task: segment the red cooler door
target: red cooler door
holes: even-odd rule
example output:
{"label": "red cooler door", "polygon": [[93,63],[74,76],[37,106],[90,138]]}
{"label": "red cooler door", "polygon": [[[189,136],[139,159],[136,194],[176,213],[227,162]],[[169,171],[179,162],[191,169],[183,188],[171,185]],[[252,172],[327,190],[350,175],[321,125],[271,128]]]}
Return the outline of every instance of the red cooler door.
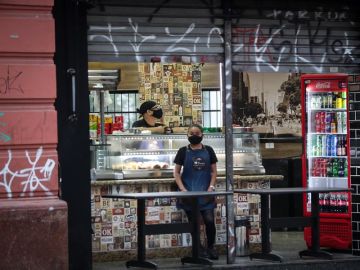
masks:
{"label": "red cooler door", "polygon": [[[303,167],[303,186],[308,187],[350,187],[350,173],[348,118],[348,103],[347,98],[348,94],[347,79],[347,75],[343,74],[325,74],[313,75],[301,75],[303,115],[303,134],[304,144]],[[348,249],[351,245],[351,213],[350,193],[346,192],[342,192],[332,193],[331,192],[319,194],[320,212],[320,246],[340,249]],[[311,203],[310,193],[304,196],[304,215],[310,215]],[[311,230],[308,226],[304,231],[305,239],[308,246],[311,246]]]}

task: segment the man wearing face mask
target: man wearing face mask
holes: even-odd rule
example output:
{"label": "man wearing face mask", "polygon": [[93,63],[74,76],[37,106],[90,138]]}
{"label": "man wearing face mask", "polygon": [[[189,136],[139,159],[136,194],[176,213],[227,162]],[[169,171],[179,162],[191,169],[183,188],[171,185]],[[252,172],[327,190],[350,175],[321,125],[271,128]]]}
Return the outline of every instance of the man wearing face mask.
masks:
{"label": "man wearing face mask", "polygon": [[[176,154],[174,161],[175,164],[174,175],[176,183],[180,191],[206,191],[210,192],[215,190],[215,186],[217,174],[217,168],[216,164],[218,160],[212,147],[201,143],[203,136],[203,130],[201,126],[196,124],[194,124],[189,127],[187,135],[190,143],[188,146],[181,147]],[[214,209],[216,206],[215,197],[199,198],[200,212],[206,228],[207,249],[202,248],[200,253],[202,257],[206,257],[215,260],[219,258],[214,248],[216,231],[214,215]],[[197,216],[191,212],[191,205],[184,200],[178,202],[177,206],[185,211],[190,221]]]}
{"label": "man wearing face mask", "polygon": [[152,101],[144,101],[146,102],[142,103],[139,109],[137,109],[138,113],[141,114],[142,119],[137,120],[133,123],[132,127],[136,128],[137,127],[151,128],[154,127],[162,126],[163,125],[157,122],[158,121],[162,118],[163,114],[163,112],[161,106],[156,104],[156,102]]}

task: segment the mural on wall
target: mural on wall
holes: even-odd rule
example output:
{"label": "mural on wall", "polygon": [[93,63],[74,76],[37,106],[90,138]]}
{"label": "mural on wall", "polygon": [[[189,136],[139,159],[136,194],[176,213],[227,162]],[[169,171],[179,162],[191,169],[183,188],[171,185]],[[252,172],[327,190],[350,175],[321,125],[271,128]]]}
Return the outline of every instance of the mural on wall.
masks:
{"label": "mural on wall", "polygon": [[242,73],[240,77],[242,80],[239,84],[239,88],[234,90],[234,100],[238,105],[234,110],[234,123],[243,126],[250,126],[263,137],[288,137],[290,136],[301,137],[301,101],[300,74],[296,73]]}
{"label": "mural on wall", "polygon": [[[21,190],[20,196],[22,197],[26,195],[32,196],[36,190],[43,192],[48,196],[54,195],[49,190],[48,186],[50,183],[51,179],[56,163],[53,159],[47,158],[44,160],[42,146],[33,153],[33,151],[25,151],[25,155],[23,158],[15,157],[14,151],[10,150],[7,151],[7,158],[4,158],[4,164],[0,164],[0,193],[6,192],[8,198],[12,198],[15,191]],[[16,169],[14,169],[19,163],[24,164],[24,166]]]}
{"label": "mural on wall", "polygon": [[201,64],[171,63],[167,64],[157,63],[139,63],[139,90],[140,104],[147,100],[153,100],[162,106],[164,113],[163,121],[165,125],[171,127],[188,126],[193,123],[197,123],[201,124],[202,120],[201,83]]}

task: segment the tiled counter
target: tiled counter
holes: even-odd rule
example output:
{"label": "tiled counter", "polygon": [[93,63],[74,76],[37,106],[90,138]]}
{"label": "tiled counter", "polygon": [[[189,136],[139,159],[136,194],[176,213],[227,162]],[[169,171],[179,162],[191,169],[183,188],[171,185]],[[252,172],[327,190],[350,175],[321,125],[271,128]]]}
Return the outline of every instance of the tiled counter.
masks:
{"label": "tiled counter", "polygon": [[[137,246],[136,214],[137,208],[136,200],[115,200],[101,198],[101,194],[118,193],[176,191],[176,185],[173,178],[161,179],[141,179],[96,181],[92,182],[91,197],[91,202],[93,237],[92,243],[93,257],[95,261],[128,259],[130,255],[134,257]],[[179,256],[190,251],[191,237],[189,233],[177,234],[155,235],[146,236],[147,258],[153,255],[157,257],[168,256]],[[255,249],[260,246],[261,239],[260,230],[260,208],[258,195],[244,194],[234,194],[234,201],[235,215],[244,215],[249,216],[251,225],[250,234],[250,248]],[[152,224],[183,222],[187,220],[184,212],[176,207],[176,199],[156,199],[147,201],[146,222]],[[270,181],[283,180],[283,175],[234,175],[234,188],[270,188]],[[224,197],[218,197],[215,218],[217,232],[216,237],[216,243],[219,249],[225,250],[226,236],[226,205]],[[216,188],[220,190],[225,190],[225,177],[218,177]],[[201,240],[205,237],[204,227],[201,226]]]}

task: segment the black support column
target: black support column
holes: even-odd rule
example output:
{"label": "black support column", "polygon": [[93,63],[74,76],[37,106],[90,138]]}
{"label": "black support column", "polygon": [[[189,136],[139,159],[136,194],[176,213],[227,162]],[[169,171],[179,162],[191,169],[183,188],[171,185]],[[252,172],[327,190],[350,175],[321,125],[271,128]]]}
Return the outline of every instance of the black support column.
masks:
{"label": "black support column", "polygon": [[87,36],[86,3],[79,1],[71,1],[55,0],[54,10],[56,33],[56,51],[55,62],[57,69],[57,92],[56,109],[58,113],[58,139],[59,173],[61,177],[61,198],[68,203],[69,249],[69,269],[79,270],[92,268],[91,240],[90,170],[90,162],[88,124],[89,103],[88,98],[87,65]]}

